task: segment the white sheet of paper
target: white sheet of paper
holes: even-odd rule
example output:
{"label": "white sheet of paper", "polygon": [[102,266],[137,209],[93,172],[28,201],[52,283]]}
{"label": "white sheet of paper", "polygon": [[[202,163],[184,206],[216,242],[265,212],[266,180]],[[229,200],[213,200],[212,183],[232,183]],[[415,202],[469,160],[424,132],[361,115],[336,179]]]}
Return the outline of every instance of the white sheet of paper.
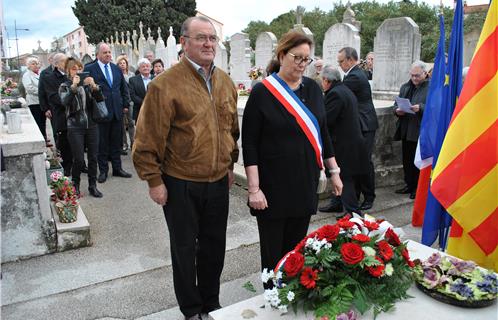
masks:
{"label": "white sheet of paper", "polygon": [[411,109],[411,104],[409,99],[397,97],[396,96],[395,100],[397,104],[398,108],[399,108],[406,113],[414,114],[416,113],[412,110]]}

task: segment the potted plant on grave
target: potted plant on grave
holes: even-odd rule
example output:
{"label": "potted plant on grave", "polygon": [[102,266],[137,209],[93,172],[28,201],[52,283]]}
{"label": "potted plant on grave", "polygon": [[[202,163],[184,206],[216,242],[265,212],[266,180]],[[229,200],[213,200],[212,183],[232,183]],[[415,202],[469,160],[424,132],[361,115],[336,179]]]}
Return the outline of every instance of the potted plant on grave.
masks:
{"label": "potted plant on grave", "polygon": [[55,156],[56,152],[54,149],[52,152],[52,157],[48,156],[45,152],[45,163],[47,180],[47,184],[50,185],[51,181],[51,173],[59,171],[62,175],[63,171],[63,168],[61,164],[61,160],[60,157]]}
{"label": "potted plant on grave", "polygon": [[62,223],[69,223],[73,222],[77,220],[77,215],[79,204],[78,196],[72,182],[69,178],[65,176],[59,171],[54,171],[50,176],[50,187],[53,192],[52,199],[55,204],[55,208],[58,215],[59,219]]}
{"label": "potted plant on grave", "polygon": [[407,290],[413,282],[412,269],[414,265],[409,256],[406,244],[401,242],[392,225],[385,221],[371,217],[363,218],[357,216],[351,219],[343,218],[333,225],[326,225],[311,233],[280,261],[274,271],[263,270],[262,282],[272,281],[274,288],[265,290],[264,296],[267,306],[278,309],[285,314],[290,307],[295,312],[299,309],[313,312],[316,318],[321,320],[346,319],[351,320],[357,318],[357,312],[362,314],[373,308],[374,317],[393,308],[396,301],[408,298]]}

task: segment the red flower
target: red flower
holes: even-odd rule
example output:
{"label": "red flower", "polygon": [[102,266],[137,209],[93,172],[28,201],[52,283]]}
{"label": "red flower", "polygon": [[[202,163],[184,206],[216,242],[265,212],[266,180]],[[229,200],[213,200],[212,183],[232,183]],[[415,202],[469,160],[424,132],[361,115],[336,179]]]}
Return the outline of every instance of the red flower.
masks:
{"label": "red flower", "polygon": [[349,229],[356,225],[354,223],[348,220],[350,219],[349,216],[347,216],[337,221],[336,225],[337,225],[341,228],[345,229]]}
{"label": "red flower", "polygon": [[300,282],[305,288],[310,289],[315,288],[316,284],[316,280],[318,279],[318,270],[314,270],[310,267],[306,267],[303,271],[300,278]]}
{"label": "red flower", "polygon": [[292,277],[296,276],[303,267],[304,265],[304,258],[302,254],[298,252],[294,252],[289,255],[286,260],[284,266],[284,270],[287,275],[287,276]]}
{"label": "red flower", "polygon": [[364,225],[369,231],[378,230],[379,228],[379,224],[376,222],[372,222],[366,220],[364,221]]}
{"label": "red flower", "polygon": [[337,237],[339,234],[340,228],[336,225],[326,225],[317,230],[319,240],[324,239],[325,239],[330,242],[334,241]]}
{"label": "red flower", "polygon": [[358,234],[354,236],[353,235],[352,240],[353,240],[363,243],[369,242],[371,240],[369,236],[361,234]]}
{"label": "red flower", "polygon": [[385,234],[385,238],[389,244],[393,245],[394,246],[398,246],[402,243],[401,242],[398,235],[391,229],[393,228],[389,228],[386,232]]}
{"label": "red flower", "polygon": [[408,250],[405,247],[401,252],[402,255],[405,261],[410,268],[413,268],[415,265],[413,261],[410,258]]}
{"label": "red flower", "polygon": [[344,243],[341,247],[341,249],[340,249],[343,261],[347,264],[353,265],[358,263],[362,261],[365,255],[363,250],[362,249],[358,244],[354,243]]}
{"label": "red flower", "polygon": [[382,261],[379,257],[375,257],[380,263],[380,265],[368,267],[366,267],[367,270],[372,276],[377,278],[381,277],[384,271],[385,267],[384,263]]}
{"label": "red flower", "polygon": [[383,260],[386,262],[392,259],[393,255],[393,251],[391,247],[388,242],[387,242],[383,240],[377,243],[377,246],[379,250],[379,253]]}

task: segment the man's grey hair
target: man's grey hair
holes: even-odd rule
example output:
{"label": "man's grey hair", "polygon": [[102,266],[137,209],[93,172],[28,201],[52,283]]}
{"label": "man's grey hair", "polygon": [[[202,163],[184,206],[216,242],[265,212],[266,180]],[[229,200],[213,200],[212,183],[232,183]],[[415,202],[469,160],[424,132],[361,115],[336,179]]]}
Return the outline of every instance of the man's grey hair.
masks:
{"label": "man's grey hair", "polygon": [[39,65],[40,63],[39,58],[35,56],[31,56],[26,59],[26,66],[28,66],[33,63],[35,63]]}
{"label": "man's grey hair", "polygon": [[351,59],[355,61],[358,61],[358,55],[357,50],[351,47],[345,47],[341,49],[340,48],[339,53],[344,52],[346,60],[347,59]]}
{"label": "man's grey hair", "polygon": [[105,45],[110,46],[105,42],[100,42],[96,45],[95,50],[95,51],[96,56],[99,52],[102,46]]}
{"label": "man's grey hair", "polygon": [[412,69],[417,67],[421,69],[424,72],[428,72],[426,63],[420,60],[416,60],[416,61],[412,63],[411,68]]}
{"label": "man's grey hair", "polygon": [[338,69],[335,68],[330,65],[326,65],[323,69],[321,73],[321,77],[326,79],[331,82],[337,82],[341,81],[341,75]]}
{"label": "man's grey hair", "polygon": [[140,65],[146,64],[151,65],[151,62],[146,58],[142,58],[138,61],[137,65],[139,69],[142,66]]}
{"label": "man's grey hair", "polygon": [[188,35],[188,31],[191,23],[194,21],[198,21],[205,22],[211,24],[216,33],[216,30],[212,22],[207,18],[203,16],[196,16],[194,17],[190,17],[186,19],[183,23],[181,27],[180,34],[181,36],[185,36]]}
{"label": "man's grey hair", "polygon": [[66,55],[63,53],[58,53],[53,56],[53,62],[54,66],[56,66],[62,61],[66,59]]}

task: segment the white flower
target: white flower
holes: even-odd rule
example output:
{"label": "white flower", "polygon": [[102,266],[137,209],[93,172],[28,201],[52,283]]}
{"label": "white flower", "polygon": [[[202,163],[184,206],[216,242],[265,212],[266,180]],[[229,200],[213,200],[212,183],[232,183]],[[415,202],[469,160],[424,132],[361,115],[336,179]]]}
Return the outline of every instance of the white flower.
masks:
{"label": "white flower", "polygon": [[307,247],[312,246],[315,240],[315,238],[308,238],[306,241],[306,242],[305,246]]}
{"label": "white flower", "polygon": [[294,292],[290,291],[287,293],[287,299],[289,302],[293,301],[295,296]]}
{"label": "white flower", "polygon": [[261,279],[263,283],[265,283],[267,282],[275,276],[273,270],[268,271],[268,269],[266,268],[264,268],[261,275]]}
{"label": "white flower", "polygon": [[282,277],[283,273],[280,271],[279,270],[276,274],[276,279],[278,280],[282,279]]}
{"label": "white flower", "polygon": [[362,247],[362,248],[364,252],[367,256],[375,256],[376,254],[375,250],[373,248],[369,247]]}
{"label": "white flower", "polygon": [[391,276],[394,272],[394,269],[391,263],[387,263],[389,264],[386,264],[385,269],[385,273],[387,276]]}
{"label": "white flower", "polygon": [[288,309],[287,311],[287,306],[285,305],[281,305],[277,307],[279,308],[278,309],[283,313],[287,313]]}
{"label": "white flower", "polygon": [[264,295],[264,297],[265,301],[269,302],[271,306],[276,307],[278,307],[281,301],[280,300],[278,296],[278,291],[276,287],[272,288],[274,289],[269,289],[265,290]]}

